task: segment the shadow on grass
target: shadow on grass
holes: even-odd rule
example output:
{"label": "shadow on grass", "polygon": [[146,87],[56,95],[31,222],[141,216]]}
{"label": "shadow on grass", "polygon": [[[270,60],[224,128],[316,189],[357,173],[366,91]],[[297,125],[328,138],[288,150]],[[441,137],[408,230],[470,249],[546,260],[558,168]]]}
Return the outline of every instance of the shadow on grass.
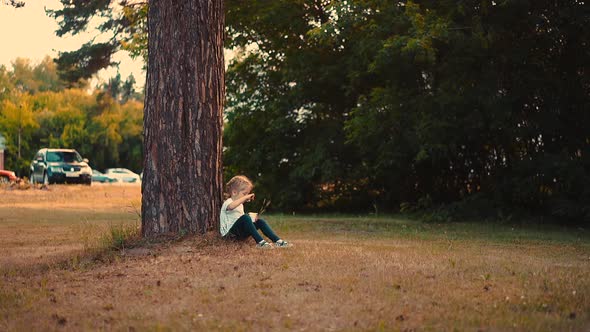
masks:
{"label": "shadow on grass", "polygon": [[174,247],[181,251],[205,253],[210,256],[216,256],[231,255],[231,253],[242,249],[245,244],[245,241],[231,241],[220,238],[215,231],[199,235],[169,233],[150,238],[142,238],[141,229],[138,223],[122,223],[109,225],[108,229],[97,238],[90,240],[84,239],[83,249],[70,252],[52,257],[44,262],[3,266],[0,270],[0,276],[7,277],[28,277],[44,274],[52,270],[87,271],[108,264],[119,261],[125,257],[158,256],[166,250]]}

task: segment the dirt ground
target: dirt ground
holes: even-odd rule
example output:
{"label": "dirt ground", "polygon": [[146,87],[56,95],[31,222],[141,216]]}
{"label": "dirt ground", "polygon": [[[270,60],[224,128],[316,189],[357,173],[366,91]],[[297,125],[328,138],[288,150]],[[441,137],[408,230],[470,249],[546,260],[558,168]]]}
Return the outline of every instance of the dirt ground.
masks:
{"label": "dirt ground", "polygon": [[225,242],[212,234],[175,241],[145,242],[140,246],[96,255],[105,233],[118,225],[136,227],[141,194],[139,186],[77,186],[53,186],[48,190],[0,190],[0,331],[47,330],[72,330],[163,331],[196,330],[248,331],[253,330],[348,331],[438,331],[442,330],[495,331],[590,331],[590,242],[586,230],[561,230],[532,233],[527,230],[499,229],[493,234],[508,234],[519,231],[518,235],[492,236],[453,226],[418,225],[413,221],[393,218],[266,216],[279,234],[294,244],[292,248],[268,250],[255,249],[252,242]]}

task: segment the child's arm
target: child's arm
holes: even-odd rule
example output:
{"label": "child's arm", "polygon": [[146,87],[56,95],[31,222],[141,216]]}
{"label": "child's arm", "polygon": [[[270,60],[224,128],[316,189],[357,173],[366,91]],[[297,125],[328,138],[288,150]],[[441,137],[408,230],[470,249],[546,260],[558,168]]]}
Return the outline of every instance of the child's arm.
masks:
{"label": "child's arm", "polygon": [[227,206],[227,210],[232,210],[234,209],[245,202],[251,200],[254,196],[254,194],[248,194],[234,201]]}

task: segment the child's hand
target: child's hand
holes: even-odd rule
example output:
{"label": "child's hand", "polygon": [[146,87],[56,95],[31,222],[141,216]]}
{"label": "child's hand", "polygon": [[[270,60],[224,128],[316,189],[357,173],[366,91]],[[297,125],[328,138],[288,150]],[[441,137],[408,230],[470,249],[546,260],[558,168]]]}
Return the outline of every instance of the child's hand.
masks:
{"label": "child's hand", "polygon": [[246,202],[250,202],[250,201],[254,200],[255,196],[255,194],[254,193],[247,195],[247,197]]}

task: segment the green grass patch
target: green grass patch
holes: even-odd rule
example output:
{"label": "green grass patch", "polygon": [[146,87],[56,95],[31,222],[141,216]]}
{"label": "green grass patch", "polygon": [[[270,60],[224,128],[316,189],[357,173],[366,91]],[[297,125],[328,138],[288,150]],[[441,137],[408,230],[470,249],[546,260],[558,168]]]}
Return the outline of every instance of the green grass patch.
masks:
{"label": "green grass patch", "polygon": [[364,237],[380,237],[425,240],[472,240],[502,243],[575,243],[590,244],[590,231],[582,228],[570,228],[552,225],[491,222],[453,222],[437,223],[425,222],[404,216],[376,216],[328,215],[302,215],[298,216],[276,214],[263,216],[274,227],[281,231],[297,233],[308,233],[310,237],[316,236],[345,235]]}
{"label": "green grass patch", "polygon": [[134,223],[129,223],[111,224],[106,232],[102,234],[99,240],[100,245],[99,249],[112,250],[122,250],[132,246],[140,241],[141,237],[141,229],[138,222]]}

